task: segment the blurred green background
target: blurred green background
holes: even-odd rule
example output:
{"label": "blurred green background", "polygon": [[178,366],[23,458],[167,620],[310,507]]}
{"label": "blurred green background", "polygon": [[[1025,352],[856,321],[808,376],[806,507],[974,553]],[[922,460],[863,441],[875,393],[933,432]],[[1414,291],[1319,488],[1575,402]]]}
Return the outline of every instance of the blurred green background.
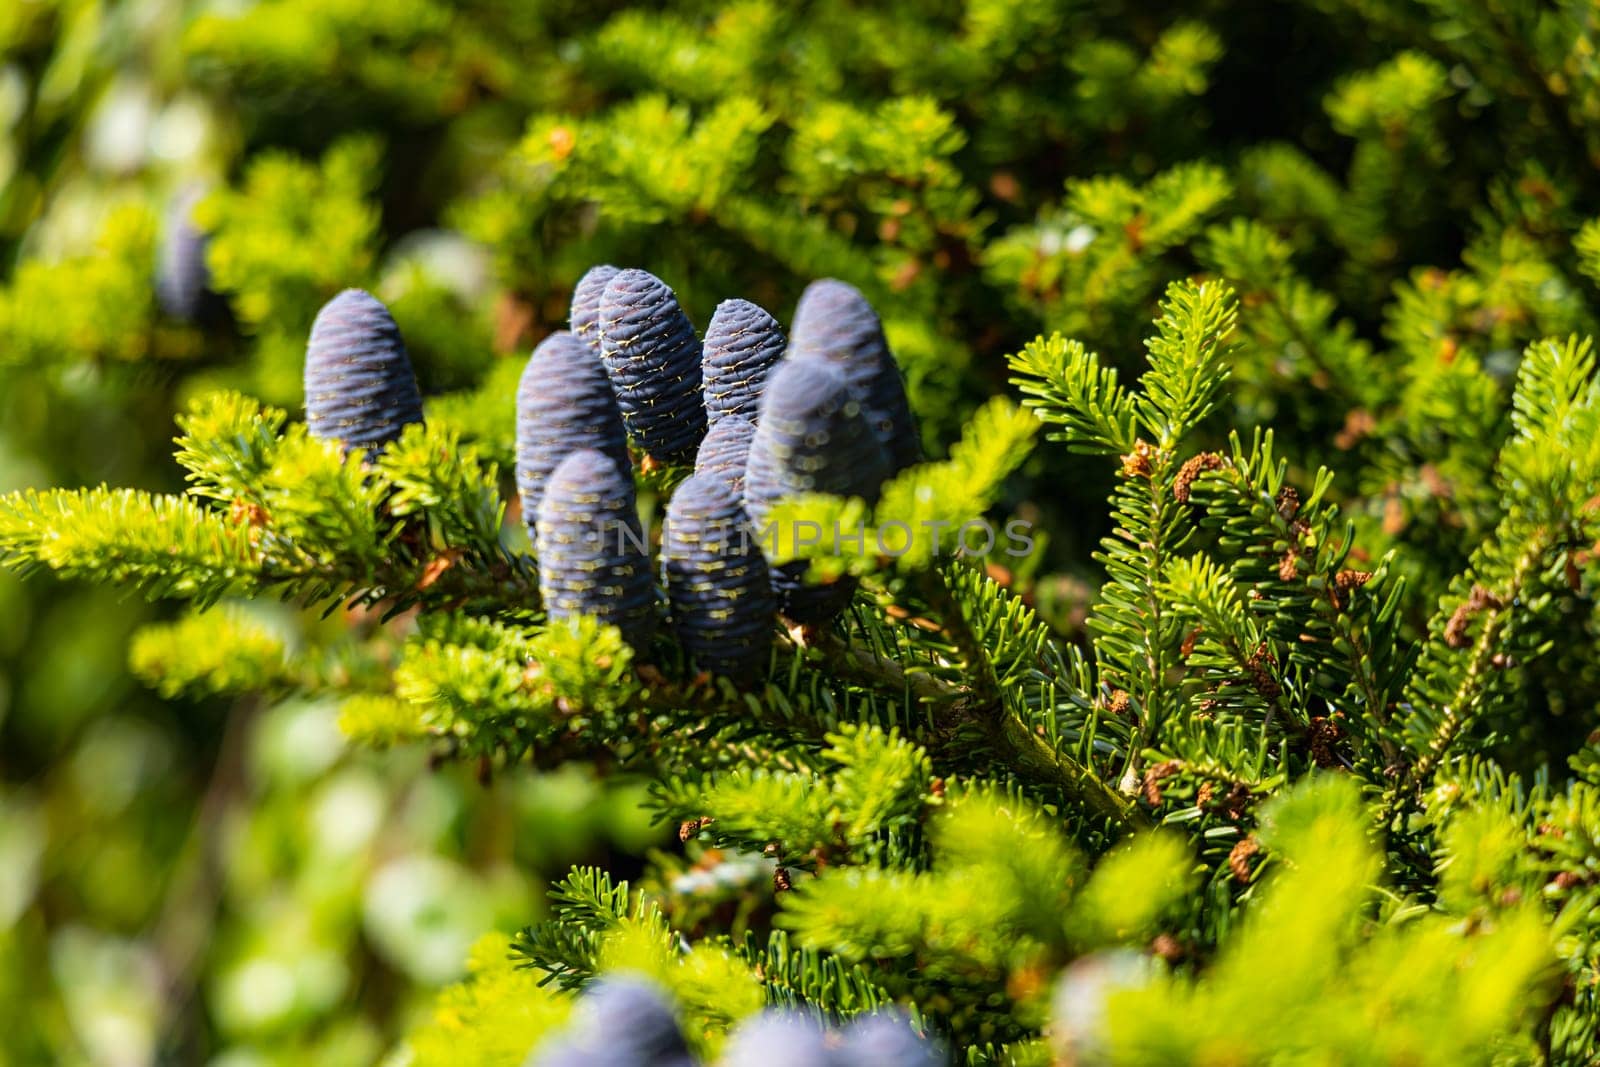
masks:
{"label": "blurred green background", "polygon": [[[174,613],[101,589],[0,573],[0,1063],[285,1063],[375,1063],[433,988],[460,976],[471,943],[488,929],[511,929],[543,911],[543,882],[572,863],[636,855],[663,835],[639,814],[631,787],[605,789],[581,770],[480,780],[472,767],[433,764],[425,751],[353,752],[339,730],[336,699],[286,698],[281,688],[241,702],[148,690],[130,673],[130,639]],[[0,4],[0,251],[0,488],[108,483],[169,490],[181,487],[171,456],[174,411],[210,375],[238,373],[253,348],[281,342],[275,397],[298,390],[293,334],[331,291],[384,278],[421,293],[419,315],[446,290],[418,265],[441,246],[446,274],[459,237],[396,247],[458,189],[447,169],[465,165],[461,151],[439,144],[449,114],[431,84],[405,109],[406,82],[428,82],[418,30],[435,43],[451,38],[448,9],[403,5],[269,5],[253,19],[239,4],[204,17],[198,4],[43,2]],[[227,310],[196,325],[161,313],[152,286],[171,206],[187,188],[221,188],[273,144],[316,150],[350,128],[392,136],[393,205],[415,200],[414,215],[378,232],[377,212],[332,199],[327,208],[362,233],[363,247],[341,262],[309,242],[275,258],[273,314],[291,305],[300,318],[267,339]],[[347,643],[364,624],[263,606],[249,615],[296,647]],[[484,333],[438,343],[473,350],[459,361],[418,362],[430,387],[469,382],[493,355]],[[349,61],[394,87],[395,94],[351,91],[349,112],[329,114]],[[507,104],[486,130],[506,144],[527,104]],[[359,150],[362,183],[378,173],[376,140]],[[371,24],[354,44],[344,28]]]}

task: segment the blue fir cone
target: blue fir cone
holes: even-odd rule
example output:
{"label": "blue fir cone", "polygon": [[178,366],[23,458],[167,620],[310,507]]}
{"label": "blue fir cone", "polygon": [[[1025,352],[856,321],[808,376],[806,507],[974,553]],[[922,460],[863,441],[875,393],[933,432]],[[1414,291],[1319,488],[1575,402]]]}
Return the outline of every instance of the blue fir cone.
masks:
{"label": "blue fir cone", "polygon": [[400,332],[387,308],[368,292],[349,288],[325,304],[315,319],[308,344],[304,372],[305,399],[308,429],[314,438],[341,442],[345,447],[377,451],[398,438],[404,427],[423,420],[421,397]]}
{"label": "blue fir cone", "polygon": [[[785,360],[771,375],[746,465],[745,507],[758,533],[765,530],[772,507],[787,497],[812,492],[858,497],[875,504],[890,464],[856,395],[841,372],[824,360]],[[806,562],[794,561],[772,568],[773,582],[783,613],[798,623],[823,623],[843,611],[851,601],[856,583],[848,578],[821,585],[805,583]]]}
{"label": "blue fir cone", "polygon": [[866,417],[865,410],[843,375],[827,362],[786,360],[773,373],[750,446],[746,475],[746,503],[752,517],[762,522],[769,506],[792,494],[815,492],[861,497],[874,503],[888,472],[887,459]]}
{"label": "blue fir cone", "polygon": [[703,392],[708,421],[713,428],[726,416],[739,416],[752,421],[757,419],[762,391],[769,372],[784,354],[786,342],[781,326],[772,316],[756,304],[740,299],[731,299],[718,305],[707,328],[703,344]]}
{"label": "blue fir cone", "polygon": [[520,379],[517,397],[515,472],[524,521],[532,530],[546,482],[558,464],[570,454],[584,448],[594,449],[609,458],[629,478],[632,470],[621,415],[606,372],[590,350],[572,334],[562,330],[547,337],[535,348]]}
{"label": "blue fir cone", "polygon": [[673,1056],[687,1056],[688,1050],[673,1006],[654,983],[641,977],[617,975],[599,980],[588,987],[579,1006],[577,1024],[581,1034],[598,1039],[611,1048],[620,1049],[651,1061]]}
{"label": "blue fir cone", "polygon": [[755,423],[736,415],[727,415],[711,425],[697,452],[694,469],[696,474],[716,477],[726,485],[736,500],[743,500],[745,469],[751,442],[755,433]]}
{"label": "blue fir cone", "polygon": [[900,372],[889,350],[878,315],[857,288],[836,279],[823,279],[808,286],[799,300],[792,326],[790,353],[795,358],[822,358],[840,368],[857,392],[878,437],[889,454],[892,473],[921,461],[921,447]]}
{"label": "blue fir cone", "polygon": [[578,282],[573,291],[569,317],[569,325],[572,334],[582,341],[595,353],[600,352],[599,309],[602,296],[606,287],[620,270],[612,265],[598,265],[589,269]]}
{"label": "blue fir cone", "polygon": [[939,1041],[917,1035],[908,1018],[897,1012],[878,1012],[873,1014],[856,1018],[842,1031],[842,1043],[837,1057],[840,1067],[943,1067],[949,1062],[947,1053]]}
{"label": "blue fir cone", "polygon": [[830,1045],[827,1032],[815,1018],[795,1012],[767,1010],[743,1022],[731,1033],[720,1061],[721,1067],[840,1067]]}
{"label": "blue fir cone", "polygon": [[170,206],[164,221],[164,234],[157,266],[156,282],[158,303],[166,314],[181,321],[196,322],[201,318],[209,299],[210,277],[206,261],[209,238],[192,220],[192,211],[204,194],[204,188],[191,186],[181,191]]}
{"label": "blue fir cone", "polygon": [[745,682],[758,676],[767,666],[776,609],[767,565],[755,538],[750,533],[743,507],[719,477],[699,472],[678,486],[667,509],[661,550],[670,614],[679,642],[701,668]]}
{"label": "blue fir cone", "polygon": [[638,516],[633,481],[619,469],[614,459],[591,448],[567,455],[548,478],[537,512],[535,536],[541,598],[551,621],[586,615],[618,627],[629,643],[639,648],[650,638],[655,626],[655,591]]}
{"label": "blue fir cone", "polygon": [[701,397],[701,345],[670,287],[644,270],[622,270],[606,286],[599,305],[601,353],[631,439],[649,456],[664,462],[689,464],[706,429],[706,414]]}
{"label": "blue fir cone", "polygon": [[694,1067],[692,1059],[672,1005],[652,982],[631,976],[611,976],[592,983],[581,996],[570,1030],[554,1043],[539,1047],[529,1061],[529,1067]]}

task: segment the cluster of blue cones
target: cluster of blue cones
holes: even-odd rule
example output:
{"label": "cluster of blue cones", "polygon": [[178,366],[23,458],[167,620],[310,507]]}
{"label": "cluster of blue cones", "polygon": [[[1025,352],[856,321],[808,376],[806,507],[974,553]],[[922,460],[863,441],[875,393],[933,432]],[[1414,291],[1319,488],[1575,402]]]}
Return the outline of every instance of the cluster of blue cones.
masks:
{"label": "cluster of blue cones", "polygon": [[[788,339],[774,316],[747,300],[723,301],[700,339],[669,286],[646,271],[597,266],[574,289],[569,330],[548,335],[530,357],[516,396],[516,481],[523,517],[535,542],[543,601],[552,620],[585,614],[618,626],[630,643],[642,648],[656,629],[656,587],[635,500],[633,461],[695,467],[667,507],[660,556],[670,622],[680,643],[700,668],[742,681],[765,670],[777,614],[801,624],[824,624],[849,606],[854,581],[807,584],[803,562],[769,566],[761,551],[774,505],[799,493],[828,493],[875,502],[884,481],[921,457],[905,390],[876,314],[857,289],[834,279],[814,283],[802,294]],[[378,452],[422,416],[420,393],[398,329],[383,304],[361,290],[346,290],[324,306],[312,329],[305,370],[307,421],[313,436]]]}
{"label": "cluster of blue cones", "polygon": [[[817,1017],[795,1011],[768,1009],[738,1025],[715,1063],[722,1067],[938,1067],[949,1061],[940,1042],[919,1035],[906,1017],[893,1010],[861,1016],[836,1029],[825,1026]],[[692,1055],[672,1004],[655,984],[641,977],[621,975],[602,978],[585,989],[568,1030],[538,1044],[528,1058],[526,1067],[695,1067],[700,1062]]]}

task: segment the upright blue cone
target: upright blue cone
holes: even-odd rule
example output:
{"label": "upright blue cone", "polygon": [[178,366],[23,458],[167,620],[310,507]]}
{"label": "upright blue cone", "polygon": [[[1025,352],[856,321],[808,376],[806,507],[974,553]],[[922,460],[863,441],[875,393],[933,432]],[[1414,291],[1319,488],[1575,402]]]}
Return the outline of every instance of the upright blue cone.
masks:
{"label": "upright blue cone", "polygon": [[541,598],[551,621],[586,615],[618,627],[628,643],[641,648],[655,630],[655,591],[638,516],[633,481],[619,470],[613,458],[591,448],[567,455],[548,479],[537,512],[535,536]]}
{"label": "upright blue cone", "polygon": [[695,462],[695,473],[714,477],[722,481],[736,500],[743,500],[745,471],[751,442],[755,432],[755,426],[751,421],[736,415],[728,415],[715,422],[709,429],[698,450]]}
{"label": "upright blue cone", "polygon": [[604,369],[592,351],[572,334],[562,330],[544,339],[535,349],[524,370],[517,393],[516,451],[515,474],[525,524],[532,530],[545,484],[557,465],[571,453],[587,448],[601,452],[626,474],[632,473],[621,415]]}
{"label": "upright blue cone", "polygon": [[807,286],[796,308],[789,351],[792,358],[818,358],[832,363],[843,372],[863,405],[876,435],[887,451],[893,473],[921,461],[920,444],[900,373],[888,348],[878,316],[863,295],[853,286],[835,279],[824,279]]}
{"label": "upright blue cone", "polygon": [[165,226],[156,275],[157,297],[162,310],[171,317],[188,322],[199,322],[210,299],[210,276],[206,261],[208,237],[192,220],[192,211],[205,193],[200,186],[190,186],[181,191],[171,204],[164,221]]}
{"label": "upright blue cone", "polygon": [[[889,470],[887,457],[846,378],[829,362],[817,360],[786,360],[771,374],[746,465],[745,505],[752,522],[763,538],[772,507],[785,498],[811,492],[862,498],[874,504]],[[785,615],[800,623],[821,623],[835,616],[848,605],[856,585],[850,578],[823,585],[807,585],[803,580],[807,567],[804,561],[793,561],[773,569],[773,583]]]}
{"label": "upright blue cone", "polygon": [[707,328],[703,344],[703,392],[708,421],[713,428],[725,417],[738,416],[753,421],[758,417],[760,399],[767,376],[784,353],[786,342],[781,325],[759,305],[740,299],[731,299],[718,305]]}
{"label": "upright blue cone", "polygon": [[686,651],[701,668],[744,682],[756,677],[767,665],[776,609],[768,568],[757,542],[750,534],[743,507],[720,478],[703,473],[694,475],[678,486],[667,510],[661,549],[669,607],[675,633]]}
{"label": "upright blue cone", "polygon": [[569,318],[570,331],[596,354],[600,351],[599,310],[601,299],[606,287],[619,271],[616,267],[609,265],[598,265],[589,269],[576,285],[572,295]]}
{"label": "upright blue cone", "polygon": [[701,347],[691,323],[682,311],[672,290],[645,270],[624,270],[616,274],[605,287],[599,306],[601,353],[631,439],[643,452],[660,461],[684,464],[690,463],[706,428],[706,415],[701,396]]}
{"label": "upright blue cone", "polygon": [[398,437],[405,426],[423,420],[421,397],[400,332],[387,308],[368,292],[349,288],[330,300],[316,316],[309,339],[304,370],[305,399],[308,429],[313,437],[341,442],[345,447],[378,451]]}

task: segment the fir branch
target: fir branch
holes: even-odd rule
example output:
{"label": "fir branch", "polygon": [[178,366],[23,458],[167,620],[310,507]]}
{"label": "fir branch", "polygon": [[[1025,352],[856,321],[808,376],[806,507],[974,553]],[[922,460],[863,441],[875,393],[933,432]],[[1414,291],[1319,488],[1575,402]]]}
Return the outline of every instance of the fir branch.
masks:
{"label": "fir branch", "polygon": [[962,657],[964,676],[974,680],[967,695],[947,708],[940,727],[954,739],[973,728],[1021,780],[1056,791],[1119,827],[1132,828],[1147,824],[1142,811],[1107,787],[1093,769],[1079,764],[1050,745],[1008,708],[988,648],[978,640],[960,602],[952,594],[946,575],[930,570],[923,573],[921,585],[939,617],[941,628]]}
{"label": "fir branch", "polygon": [[1141,390],[1134,402],[1142,427],[1154,437],[1158,451],[1169,451],[1209,413],[1217,395],[1228,378],[1229,339],[1237,321],[1237,305],[1232,289],[1216,281],[1203,283],[1172,283],[1165,294],[1155,336],[1146,341],[1150,368],[1140,379]]}
{"label": "fir branch", "polygon": [[[189,469],[190,498],[118,490],[24,492],[0,498],[0,549],[9,565],[22,570],[38,565],[108,584],[132,584],[151,598],[193,599],[201,608],[224,596],[271,592],[309,604],[337,601],[385,605],[391,615],[414,605],[491,605],[503,615],[536,612],[539,600],[529,561],[510,555],[499,540],[502,510],[494,467],[484,469],[450,429],[413,426],[375,465],[308,436],[301,424],[280,435],[285,413],[238,394],[224,392],[196,405],[180,419],[179,460]],[[226,514],[192,499],[201,496],[229,505]]]}
{"label": "fir branch", "polygon": [[[1169,678],[1177,643],[1176,625],[1157,590],[1169,562],[1191,534],[1192,522],[1176,502],[1176,445],[1210,410],[1228,375],[1226,358],[1237,311],[1232,291],[1219,283],[1182,282],[1168,287],[1155,337],[1147,340],[1149,366],[1137,394],[1127,394],[1083,347],[1053,343],[1027,350],[1013,362],[1040,418],[1065,424],[1067,440],[1097,451],[1130,439],[1113,499],[1116,527],[1095,557],[1105,566],[1108,579],[1088,624],[1094,638],[1102,683],[1127,691],[1139,713],[1139,742],[1129,745],[1120,789],[1130,794],[1137,785],[1136,756],[1168,719],[1177,692]],[[1080,210],[1089,211],[1090,199],[1101,203],[1095,210],[1113,211],[1115,182],[1092,190],[1080,190]],[[1133,434],[1137,428],[1156,438],[1153,444]]]}
{"label": "fir branch", "polygon": [[469,551],[485,562],[501,562],[508,559],[500,540],[505,505],[499,500],[497,471],[494,465],[481,466],[476,449],[463,445],[458,435],[451,429],[411,424],[377,461],[376,467],[393,488],[385,503],[389,513],[397,518],[421,517],[436,527],[443,542],[454,549]]}
{"label": "fir branch", "polygon": [[255,591],[286,576],[263,566],[250,527],[234,524],[190,499],[102,487],[88,490],[29,490],[0,497],[0,556],[7,565],[24,572],[41,565],[68,577],[88,578],[105,584],[133,586],[150,598],[182,597],[206,606],[226,595]]}
{"label": "fir branch", "polygon": [[1072,801],[1118,827],[1129,829],[1148,824],[1141,809],[1107,787],[1094,770],[1059,751],[1008,707],[987,647],[977,640],[959,600],[952,594],[947,578],[935,570],[923,573],[918,583],[938,609],[941,629],[963,658],[962,678],[988,678],[987,684],[951,685],[922,670],[907,670],[892,659],[858,649],[831,635],[801,635],[796,643],[821,650],[824,662],[851,682],[870,686],[892,696],[910,693],[923,703],[933,718],[932,735],[923,738],[937,764],[971,759],[970,745],[975,738],[1022,782]]}
{"label": "fir branch", "polygon": [[[1495,592],[1484,591],[1480,586],[1452,612],[1483,613],[1481,627],[1465,661],[1449,668],[1458,680],[1448,697],[1440,704],[1430,730],[1414,761],[1405,769],[1384,799],[1382,824],[1389,826],[1415,801],[1417,790],[1424,787],[1463,731],[1482,714],[1491,676],[1506,669],[1506,630],[1516,624],[1516,614],[1528,595],[1528,588],[1544,565],[1554,542],[1550,529],[1541,526],[1524,538],[1504,586]],[[1420,678],[1433,680],[1443,666],[1425,662],[1417,668]],[[1432,692],[1416,692],[1416,700],[1435,700]],[[1445,633],[1442,643],[1447,648],[1460,639]],[[1445,654],[1435,642],[1428,649],[1436,658]]]}
{"label": "fir branch", "polygon": [[789,643],[797,650],[810,648],[820,653],[820,657],[841,680],[877,690],[890,697],[911,696],[922,703],[949,704],[961,698],[962,688],[943,682],[927,671],[908,669],[896,658],[859,647],[831,631],[809,631],[805,628],[797,627],[788,634]]}
{"label": "fir branch", "polygon": [[1010,381],[1021,389],[1027,399],[1023,403],[1042,421],[1064,427],[1051,435],[1051,439],[1065,442],[1071,450],[1093,454],[1125,454],[1134,451],[1137,434],[1137,411],[1115,368],[1102,365],[1097,355],[1086,351],[1080,342],[1065,340],[1059,333],[1032,341],[1020,352],[1010,357],[1010,368],[1017,376]]}
{"label": "fir branch", "polygon": [[228,503],[262,506],[261,485],[272,464],[288,413],[236,392],[216,392],[197,399],[177,420],[181,432],[176,441],[178,448],[175,459],[187,470],[191,494]]}
{"label": "fir branch", "polygon": [[[1186,494],[1230,551],[1229,573],[1237,587],[1252,590],[1248,605],[1280,651],[1274,673],[1279,686],[1296,688],[1300,718],[1307,716],[1306,700],[1319,695],[1331,711],[1350,713],[1341,721],[1364,732],[1382,756],[1370,770],[1376,776],[1397,763],[1400,748],[1391,728],[1389,703],[1412,661],[1399,637],[1397,611],[1403,586],[1382,572],[1360,572],[1344,568],[1354,540],[1350,528],[1340,529],[1338,510],[1327,499],[1332,482],[1327,471],[1319,471],[1310,493],[1304,498],[1287,482],[1288,462],[1275,456],[1273,434],[1258,432],[1248,448],[1233,434],[1229,458],[1206,454],[1191,460]],[[1292,683],[1295,674],[1305,679],[1303,686]]]}
{"label": "fir branch", "polygon": [[1500,453],[1496,480],[1505,514],[1491,536],[1480,546],[1430,626],[1430,637],[1407,691],[1413,708],[1406,732],[1414,763],[1385,796],[1383,815],[1390,822],[1409,808],[1461,736],[1512,691],[1512,678],[1549,649],[1548,633],[1557,596],[1571,596],[1575,583],[1568,571],[1570,552],[1591,540],[1592,493],[1600,468],[1600,385],[1590,344],[1573,339],[1564,344],[1549,338],[1528,346],[1513,399],[1515,436]]}
{"label": "fir branch", "polygon": [[1283,727],[1303,739],[1307,724],[1285,704],[1283,687],[1267,667],[1274,657],[1250,616],[1230,575],[1204,555],[1175,560],[1168,569],[1162,585],[1162,593],[1173,601],[1176,608],[1199,622],[1199,641],[1220,651],[1220,660],[1232,669],[1232,680],[1247,688],[1267,707],[1261,730],[1267,735],[1274,721],[1280,721]]}
{"label": "fir branch", "polygon": [[1123,478],[1112,496],[1118,525],[1094,557],[1105,566],[1108,578],[1087,627],[1096,639],[1095,647],[1102,683],[1129,692],[1139,718],[1139,743],[1130,746],[1120,788],[1125,793],[1133,791],[1138,750],[1151,741],[1170,715],[1178,693],[1169,676],[1177,648],[1177,624],[1157,589],[1170,560],[1191,534],[1188,520],[1169,495],[1176,465],[1168,452],[1144,446],[1124,459]]}
{"label": "fir branch", "polygon": [[762,976],[768,1004],[791,1007],[821,1005],[844,1018],[873,1011],[894,1004],[893,995],[876,983],[872,970],[859,964],[852,964],[831,953],[795,946],[787,930],[775,930],[761,943],[753,933],[747,933],[738,954]]}
{"label": "fir branch", "polygon": [[221,607],[205,613],[192,614],[176,623],[144,627],[135,634],[129,646],[129,664],[134,674],[169,698],[184,692],[239,693],[270,691],[289,686],[310,688],[316,684],[318,671],[298,657],[291,659],[289,642],[272,627],[234,607]]}
{"label": "fir branch", "polygon": [[937,615],[942,631],[960,655],[963,676],[969,679],[973,699],[985,704],[1001,704],[1001,688],[988,650],[977,638],[960,604],[952,593],[944,574],[932,569],[919,573],[919,587]]}
{"label": "fir branch", "polygon": [[792,771],[751,764],[713,773],[702,779],[670,778],[656,790],[657,800],[667,815],[682,822],[694,819],[717,842],[774,855],[781,866],[797,866],[879,858],[895,844],[897,838],[914,829],[930,801],[931,767],[924,751],[895,732],[850,723],[827,737],[818,768]]}
{"label": "fir branch", "polygon": [[990,740],[996,749],[1009,755],[1010,763],[1019,780],[1059,793],[1125,831],[1151,826],[1149,818],[1141,808],[1113,790],[1092,769],[1085,767],[1061,753],[1013,714],[994,715],[985,709],[972,715],[987,730]]}

